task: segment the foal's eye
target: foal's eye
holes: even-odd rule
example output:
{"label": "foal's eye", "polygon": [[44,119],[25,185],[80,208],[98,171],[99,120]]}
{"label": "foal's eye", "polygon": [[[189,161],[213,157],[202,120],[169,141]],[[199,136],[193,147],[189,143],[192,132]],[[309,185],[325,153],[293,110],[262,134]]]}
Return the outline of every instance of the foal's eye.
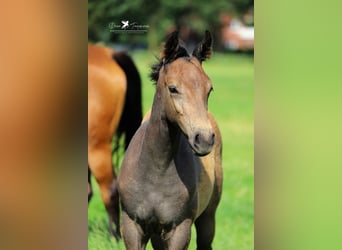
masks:
{"label": "foal's eye", "polygon": [[169,92],[175,94],[175,93],[179,93],[176,87],[174,86],[168,86]]}

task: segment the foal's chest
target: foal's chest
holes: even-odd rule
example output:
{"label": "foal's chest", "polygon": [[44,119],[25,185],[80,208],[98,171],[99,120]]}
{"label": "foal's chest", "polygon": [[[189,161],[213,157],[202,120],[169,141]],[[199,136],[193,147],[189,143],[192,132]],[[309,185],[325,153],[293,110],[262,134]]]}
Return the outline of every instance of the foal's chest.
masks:
{"label": "foal's chest", "polygon": [[161,224],[166,224],[181,220],[186,217],[193,216],[192,214],[197,204],[197,195],[195,192],[195,180],[191,185],[183,183],[179,177],[167,177],[159,176],[155,178],[146,178],[144,187],[138,191],[140,194],[140,200],[134,209],[134,214],[141,220],[149,221],[150,220],[156,220]]}

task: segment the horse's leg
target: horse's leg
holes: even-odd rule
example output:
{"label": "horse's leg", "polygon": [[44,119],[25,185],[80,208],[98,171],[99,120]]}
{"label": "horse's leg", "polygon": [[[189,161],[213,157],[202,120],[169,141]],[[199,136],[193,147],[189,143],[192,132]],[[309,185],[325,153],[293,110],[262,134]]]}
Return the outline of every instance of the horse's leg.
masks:
{"label": "horse's leg", "polygon": [[91,199],[93,194],[91,183],[91,173],[88,165],[88,204]]}
{"label": "horse's leg", "polygon": [[[119,196],[116,185],[116,176],[115,176],[112,164],[111,147],[109,143],[104,145],[98,146],[89,150],[89,166],[91,171],[99,185],[101,193],[102,199],[106,208],[107,212],[109,216],[110,223],[109,228],[110,231],[117,240],[120,238],[120,234],[119,211]],[[112,224],[113,222],[116,226],[116,231],[113,231]]]}
{"label": "horse's leg", "polygon": [[141,227],[136,223],[123,211],[122,214],[122,235],[126,249],[129,250],[144,250],[146,247],[147,242],[149,238],[145,236],[143,231]]}
{"label": "horse's leg", "polygon": [[[110,212],[108,213],[110,218],[110,230],[111,234],[115,237],[117,241],[119,240],[121,236],[120,229],[120,219],[119,194],[117,186],[117,182],[116,177],[114,172],[113,170],[114,176],[114,178],[112,182],[111,189],[110,187],[111,193],[111,197],[109,206],[109,210]],[[111,226],[113,222],[116,226],[116,230],[114,232],[113,229]]]}
{"label": "horse's leg", "polygon": [[184,221],[180,223],[177,227],[163,236],[166,240],[167,245],[167,249],[173,249],[182,250],[187,249],[190,241],[191,235],[191,230],[192,220],[190,219],[185,219]]}

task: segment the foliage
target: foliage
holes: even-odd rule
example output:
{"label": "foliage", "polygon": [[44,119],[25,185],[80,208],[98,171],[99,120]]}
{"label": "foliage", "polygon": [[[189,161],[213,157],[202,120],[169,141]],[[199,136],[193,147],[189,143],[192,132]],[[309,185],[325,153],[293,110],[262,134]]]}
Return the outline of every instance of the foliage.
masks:
{"label": "foliage", "polygon": [[[227,12],[241,14],[254,4],[254,0],[219,0],[215,1],[199,0],[195,1],[187,0],[162,0],[158,1],[152,0],[137,0],[133,1],[113,0],[88,0],[88,35],[90,41],[102,41],[107,42],[114,41],[124,43],[147,43],[151,49],[157,47],[164,38],[166,32],[172,28],[186,27],[194,31],[202,34],[205,29],[210,29],[216,37],[220,28],[219,15],[223,12]],[[140,34],[114,34],[109,32],[108,28],[109,22],[114,22],[120,25],[122,20],[130,20],[143,25],[149,25],[147,37]]]}

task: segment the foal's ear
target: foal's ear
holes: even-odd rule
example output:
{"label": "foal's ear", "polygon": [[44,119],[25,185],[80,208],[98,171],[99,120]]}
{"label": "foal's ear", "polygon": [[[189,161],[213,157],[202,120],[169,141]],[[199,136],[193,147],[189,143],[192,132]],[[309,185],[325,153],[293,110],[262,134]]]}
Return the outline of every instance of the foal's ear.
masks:
{"label": "foal's ear", "polygon": [[175,56],[176,55],[179,48],[179,44],[178,31],[175,31],[171,33],[167,39],[163,49],[161,57],[166,61],[164,62],[168,62],[172,61]]}
{"label": "foal's ear", "polygon": [[192,54],[193,54],[193,56],[197,58],[200,62],[205,61],[205,60],[210,58],[212,51],[212,37],[210,32],[206,30],[204,39],[197,45]]}

